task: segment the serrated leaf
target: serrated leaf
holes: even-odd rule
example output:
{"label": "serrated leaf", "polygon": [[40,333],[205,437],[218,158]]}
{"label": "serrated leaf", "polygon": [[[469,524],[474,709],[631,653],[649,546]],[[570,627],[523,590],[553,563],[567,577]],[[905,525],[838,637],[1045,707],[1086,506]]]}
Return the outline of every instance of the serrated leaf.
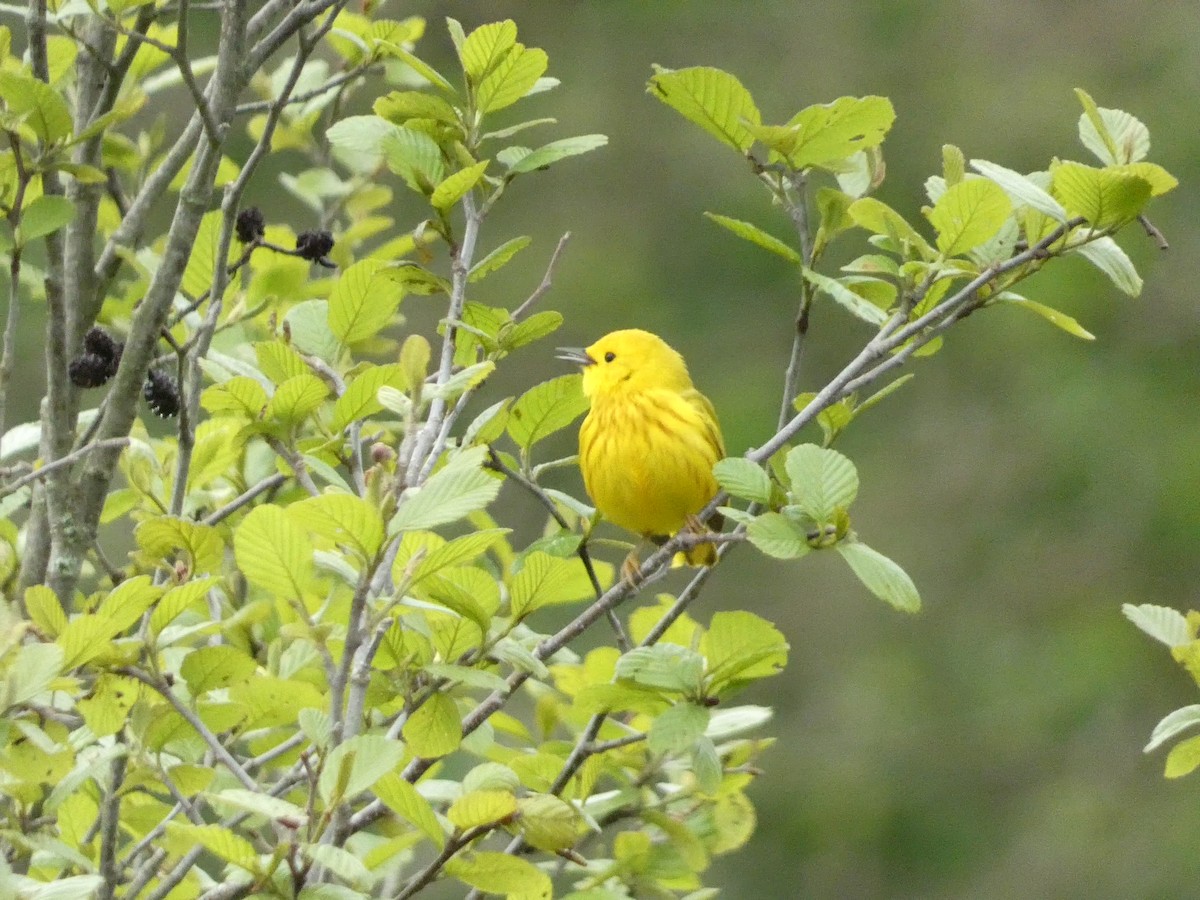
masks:
{"label": "serrated leaf", "polygon": [[1003,189],[993,181],[974,177],[947,188],[926,216],[937,231],[937,246],[944,256],[960,256],[985,243],[997,234],[1012,212],[1012,205]]}
{"label": "serrated leaf", "polygon": [[313,579],[313,548],[308,538],[297,524],[280,507],[268,505],[254,508],[238,526],[234,535],[234,551],[238,566],[251,584],[274,596],[282,598],[301,598]]}
{"label": "serrated leaf", "polygon": [[432,475],[422,487],[405,494],[394,517],[389,524],[389,533],[406,530],[429,529],[464,517],[484,507],[496,497],[502,484],[500,479],[485,472],[481,467],[487,452],[486,448],[477,447],[460,452],[441,470]]}
{"label": "serrated leaf", "polygon": [[345,344],[349,345],[375,336],[391,322],[403,295],[403,288],[383,261],[368,258],[351,265],[342,272],[329,298],[328,314],[330,331]]}
{"label": "serrated leaf", "polygon": [[805,532],[792,520],[776,512],[768,512],[753,519],[747,526],[747,539],[764,554],[779,559],[794,559],[804,556],[811,550]]}
{"label": "serrated leaf", "polygon": [[435,693],[411,714],[402,729],[404,739],[413,753],[422,758],[436,758],[455,752],[462,740],[461,724],[456,706],[451,698],[441,693]]}
{"label": "serrated leaf", "polygon": [[1192,642],[1186,618],[1183,614],[1172,608],[1150,604],[1133,605],[1125,603],[1122,607],[1122,614],[1141,630],[1156,640],[1170,647],[1184,646]]}
{"label": "serrated leaf", "polygon": [[908,245],[917,251],[917,254],[926,259],[933,259],[936,254],[931,246],[902,216],[886,204],[873,197],[863,197],[851,204],[847,212],[855,224],[868,230],[875,234],[887,237]]}
{"label": "serrated leaf", "polygon": [[532,239],[526,236],[520,236],[507,241],[489,253],[472,267],[468,281],[475,282],[508,263],[517,253],[529,245]]}
{"label": "serrated leaf", "polygon": [[548,852],[554,852],[571,847],[575,842],[582,819],[572,806],[558,797],[550,794],[539,794],[521,798],[518,802],[519,817],[517,823],[527,843],[536,848]]}
{"label": "serrated leaf", "polygon": [[1079,120],[1079,136],[1082,143],[1103,162],[1110,165],[1136,162],[1145,158],[1150,149],[1150,132],[1142,122],[1130,114],[1121,110],[1098,107],[1086,92],[1076,88],[1076,93],[1085,109]]}
{"label": "serrated leaf", "polygon": [[200,845],[218,858],[248,871],[256,871],[257,854],[253,846],[245,839],[236,834],[229,829],[216,824],[198,825],[176,821],[167,821],[168,834],[176,840],[186,845]]}
{"label": "serrated leaf", "polygon": [[914,613],[920,610],[920,598],[916,587],[909,576],[893,561],[864,544],[855,540],[844,540],[835,545],[836,550],[840,553],[863,584],[877,597],[887,602],[900,611]]}
{"label": "serrated leaf", "polygon": [[654,718],[647,736],[647,748],[654,753],[681,753],[691,748],[704,733],[709,721],[709,710],[687,700],[676,704]]}
{"label": "serrated leaf", "polygon": [[514,815],[517,810],[517,800],[512,792],[505,790],[477,790],[465,793],[454,802],[447,811],[447,817],[460,831],[500,822]]}
{"label": "serrated leaf", "polygon": [[9,669],[0,685],[0,710],[25,703],[44,691],[66,666],[64,648],[54,644],[26,644],[18,649]]}
{"label": "serrated leaf", "polygon": [[582,375],[571,374],[552,379],[535,386],[517,399],[510,411],[507,429],[510,436],[521,447],[527,450],[543,439],[569,425],[587,410],[588,402],[582,391]]}
{"label": "serrated leaf", "polygon": [[833,521],[838,510],[848,508],[857,496],[859,482],[855,467],[849,459],[836,451],[805,443],[790,450],[786,459],[786,470],[791,483],[790,492],[793,502],[817,523],[824,524]]}
{"label": "serrated leaf", "polygon": [[465,72],[471,82],[477,84],[511,49],[515,43],[518,34],[516,24],[511,19],[479,26],[463,39],[459,55]]}
{"label": "serrated leaf", "polygon": [[655,73],[648,82],[648,92],[729,146],[743,153],[754,143],[755,137],[751,129],[761,123],[761,115],[750,93],[735,76],[716,68],[700,67],[673,70],[655,65]]}
{"label": "serrated leaf", "polygon": [[884,310],[860,296],[840,281],[829,277],[803,266],[801,271],[804,279],[846,309],[857,318],[877,326],[882,325],[889,318]]}
{"label": "serrated leaf", "polygon": [[318,783],[318,791],[323,801],[330,806],[369,790],[383,777],[397,768],[405,757],[405,748],[401,742],[381,735],[357,735],[346,740],[333,749],[324,760]]}
{"label": "serrated leaf", "polygon": [[11,115],[22,118],[44,144],[54,143],[70,136],[72,132],[72,117],[66,102],[56,89],[39,79],[12,70],[0,71],[0,97]]}
{"label": "serrated leaf", "polygon": [[1090,241],[1073,249],[1107,276],[1118,289],[1129,296],[1135,297],[1141,294],[1143,282],[1133,263],[1117,243],[1110,237],[1105,236]]}
{"label": "serrated leaf", "polygon": [[308,374],[312,371],[296,349],[280,340],[258,341],[254,346],[255,356],[262,373],[276,386],[297,375]]}
{"label": "serrated leaf", "polygon": [[607,136],[600,134],[589,134],[553,141],[524,155],[509,167],[510,174],[521,174],[544,168],[560,160],[585,153],[606,145],[608,141]]}
{"label": "serrated leaf", "polygon": [[1149,742],[1144,748],[1144,752],[1148,753],[1154,750],[1183,731],[1200,724],[1200,705],[1189,705],[1173,711],[1165,717],[1155,726]]}
{"label": "serrated leaf", "polygon": [[1061,223],[1065,223],[1069,217],[1062,205],[1048,192],[1028,177],[1010,169],[985,160],[973,159],[970,164],[975,170],[1000,186],[1016,204],[1025,205]]}
{"label": "serrated leaf", "polygon": [[207,795],[206,799],[215,805],[229,810],[250,812],[274,820],[287,820],[290,827],[303,827],[308,818],[303,808],[291,802],[266,794],[239,788],[228,788]]}
{"label": "serrated leaf", "polygon": [[410,119],[430,119],[447,125],[458,126],[458,118],[456,110],[444,99],[436,95],[421,91],[393,91],[376,99],[372,107],[375,114],[397,125],[402,125]]}
{"label": "serrated leaf", "polygon": [[808,107],[795,115],[784,127],[790,134],[787,146],[776,148],[796,170],[832,163],[846,159],[855,154],[880,145],[895,119],[895,112],[889,99],[878,96],[870,96],[862,98],[842,97],[830,103]]}
{"label": "serrated leaf", "polygon": [[329,395],[329,387],[319,378],[311,373],[293,377],[279,385],[266,407],[264,417],[268,420],[290,426],[300,423],[321,406]]}
{"label": "serrated leaf", "polygon": [[44,195],[36,198],[20,211],[20,220],[19,233],[23,244],[56,231],[71,221],[74,216],[74,204],[64,196]]}
{"label": "serrated leaf", "polygon": [[140,522],[135,531],[135,539],[138,545],[147,556],[162,562],[170,561],[179,549],[186,552],[185,562],[192,573],[220,572],[224,563],[225,544],[219,529],[183,518],[159,516]]}
{"label": "serrated leaf", "polygon": [[758,503],[769,503],[772,492],[770,478],[761,466],[741,457],[728,457],[717,462],[713,470],[714,475],[722,488],[731,495]]}
{"label": "serrated leaf", "polygon": [[392,773],[384,776],[376,783],[374,791],[379,800],[395,813],[413,825],[426,836],[440,849],[445,845],[445,834],[429,802],[409,783],[396,774]]}
{"label": "serrated leaf", "polygon": [[799,253],[790,246],[751,223],[706,211],[705,216],[738,236],[767,250],[795,264],[800,264],[802,259]]}
{"label": "serrated leaf", "polygon": [[236,376],[226,381],[206,388],[201,395],[200,401],[202,408],[216,416],[231,415],[245,418],[253,422],[258,420],[263,413],[268,402],[266,391],[256,379],[246,376]]}
{"label": "serrated leaf", "polygon": [[546,70],[548,63],[547,53],[537,48],[527,48],[518,42],[513,44],[506,54],[493,65],[490,72],[480,81],[475,93],[476,107],[480,113],[493,112],[511,105],[530,93]]}
{"label": "serrated leaf", "polygon": [[1151,185],[1145,178],[1109,169],[1100,169],[1073,162],[1061,162],[1052,168],[1054,194],[1069,212],[1082,217],[1094,228],[1102,229],[1123,224],[1139,215],[1151,196]]}
{"label": "serrated leaf", "polygon": [[390,129],[381,137],[380,146],[384,160],[391,171],[400,176],[411,189],[418,193],[428,196],[445,177],[445,164],[440,149],[434,139],[427,134],[414,128],[388,124]]}
{"label": "serrated leaf", "polygon": [[487,893],[504,894],[524,900],[549,900],[553,895],[552,883],[550,877],[525,859],[500,852],[458,853],[448,861],[445,867],[446,874],[460,881]]}
{"label": "serrated leaf", "polygon": [[562,314],[554,311],[544,311],[533,314],[524,320],[502,329],[498,337],[502,348],[511,351],[546,337],[558,330],[564,320]]}
{"label": "serrated leaf", "polygon": [[383,406],[378,399],[378,390],[385,385],[396,390],[404,390],[410,385],[400,364],[387,364],[368,368],[358,374],[349,384],[334,404],[330,430],[335,433],[340,432],[354,422],[362,420],[383,410]]}
{"label": "serrated leaf", "polygon": [[1059,328],[1072,335],[1085,340],[1094,340],[1095,336],[1080,325],[1073,317],[1040,303],[1021,297],[1002,297],[1008,303],[1028,309],[1050,322]]}
{"label": "serrated leaf", "polygon": [[1156,197],[1166,193],[1178,186],[1178,180],[1163,168],[1155,164],[1146,162],[1137,162],[1113,167],[1109,170],[1119,174],[1135,176],[1145,180],[1151,185],[1151,196]]}
{"label": "serrated leaf", "polygon": [[344,881],[364,891],[372,885],[374,877],[365,864],[353,853],[341,847],[323,843],[300,844],[303,855],[316,864],[331,872]]}
{"label": "serrated leaf", "polygon": [[34,585],[26,588],[24,596],[24,605],[29,618],[46,636],[53,638],[60,634],[67,623],[66,615],[56,594],[46,585]]}
{"label": "serrated leaf", "polygon": [[703,675],[704,660],[697,652],[671,643],[650,646],[633,648],[621,656],[616,665],[616,676],[646,687],[698,695]]}
{"label": "serrated leaf", "polygon": [[260,674],[248,681],[229,688],[229,700],[245,708],[249,725],[253,728],[267,728],[285,725],[294,726],[302,710],[311,708],[320,709],[328,706],[328,696],[324,695],[312,684],[302,680]]}
{"label": "serrated leaf", "polygon": [[364,499],[354,495],[342,493],[327,493],[317,497],[310,497],[292,504],[288,509],[288,514],[294,517],[309,530],[336,544],[352,547],[365,560],[371,560],[383,544],[384,524],[378,510]]}
{"label": "serrated leaf", "polygon": [[789,646],[782,634],[769,622],[751,613],[743,611],[723,611],[714,615],[700,648],[707,661],[707,676],[711,690],[719,690],[721,686],[737,681],[748,681],[778,674],[786,664]]}
{"label": "serrated leaf", "polygon": [[257,670],[257,662],[237,648],[226,645],[200,647],[187,654],[180,667],[180,674],[187,683],[191,694],[195,697],[210,690],[222,689],[249,680]]}
{"label": "serrated leaf", "polygon": [[450,208],[477,184],[489,165],[489,159],[462,169],[449,175],[437,185],[430,197],[430,204],[436,208],[444,210]]}
{"label": "serrated leaf", "polygon": [[524,560],[521,570],[512,577],[509,583],[509,594],[513,620],[521,620],[542,607],[563,601],[564,592],[574,583],[579,560],[558,558],[540,551],[528,555]]}
{"label": "serrated leaf", "polygon": [[216,576],[194,579],[167,591],[155,606],[150,618],[149,625],[151,634],[157,635],[175,619],[191,606],[201,600],[209,590],[220,583],[222,579]]}

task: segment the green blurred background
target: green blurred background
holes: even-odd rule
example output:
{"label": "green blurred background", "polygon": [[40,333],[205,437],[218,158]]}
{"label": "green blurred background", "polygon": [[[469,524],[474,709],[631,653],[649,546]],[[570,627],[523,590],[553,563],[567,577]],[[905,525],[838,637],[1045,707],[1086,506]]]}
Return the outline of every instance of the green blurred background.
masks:
{"label": "green blurred background", "polygon": [[[561,124],[527,140],[601,131],[610,146],[519,183],[486,226],[485,249],[521,232],[536,240],[504,277],[480,286],[483,301],[518,303],[536,283],[559,233],[573,233],[546,304],[568,315],[558,344],[584,344],[614,327],[642,326],[663,334],[684,353],[721,414],[731,453],[759,443],[773,430],[797,285],[786,265],[703,219],[705,209],[751,219],[788,238],[788,225],[735,155],[644,92],[651,65],[715,65],[735,73],[753,93],[767,121],[782,122],[804,105],[873,92],[891,97],[899,116],[884,149],[889,174],[879,196],[911,218],[925,201],[922,182],[939,169],[942,143],[1023,171],[1045,167],[1052,156],[1090,161],[1077,139],[1076,85],[1147,122],[1155,160],[1179,177],[1182,186],[1151,209],[1172,247],[1163,254],[1135,226],[1121,240],[1147,280],[1143,296],[1129,300],[1081,261],[1054,266],[1028,287],[1030,296],[1076,315],[1098,340],[1081,342],[1018,310],[989,310],[954,331],[943,352],[910,368],[919,376],[840,441],[863,480],[853,520],[865,540],[904,564],[921,589],[926,609],[916,618],[898,614],[868,596],[834,556],[781,565],[741,550],[720,567],[694,614],[703,620],[721,608],[749,608],[779,624],[793,646],[789,669],[744,699],[775,706],[777,742],[752,793],[760,814],[757,834],[742,852],[715,864],[709,878],[730,898],[855,897],[1194,897],[1200,872],[1200,781],[1165,782],[1162,756],[1140,752],[1160,715],[1195,700],[1195,689],[1165,651],[1120,616],[1122,602],[1190,605],[1200,584],[1200,481],[1197,477],[1200,326],[1193,287],[1200,236],[1193,214],[1200,155],[1200,9],[1186,3],[1022,2],[499,3],[476,2],[405,4],[431,21],[419,52],[452,70],[441,17],[452,14],[467,27],[512,16],[525,43],[547,49],[560,89],[526,102],[522,115],[555,115]],[[804,388],[815,389],[844,364],[867,332],[837,310],[823,305],[814,316]],[[525,359],[524,381],[559,371],[544,348]],[[844,254],[861,252],[856,234],[838,243]]]}
{"label": "green blurred background", "polygon": [[[1197,472],[1200,324],[1192,286],[1200,236],[1193,214],[1200,156],[1200,11],[1193,3],[1063,2],[676,2],[461,2],[386,3],[384,15],[425,14],[431,25],[417,52],[446,72],[454,70],[444,15],[472,26],[512,16],[524,43],[545,48],[561,88],[520,104],[512,115],[557,117],[560,125],[525,135],[530,142],[595,131],[609,135],[609,147],[519,181],[485,225],[483,250],[524,232],[535,242],[512,266],[480,285],[474,299],[514,307],[533,289],[561,232],[573,233],[544,305],[568,316],[557,344],[585,344],[614,327],[640,326],[659,332],[682,351],[721,414],[731,453],[760,443],[773,431],[797,294],[788,266],[703,219],[705,209],[752,220],[789,239],[788,226],[737,156],[644,92],[651,66],[717,65],[739,75],[770,122],[783,122],[804,105],[866,93],[890,96],[899,116],[884,149],[889,175],[878,196],[911,218],[925,201],[923,179],[939,170],[942,143],[1019,170],[1043,169],[1052,156],[1090,161],[1078,142],[1075,86],[1146,121],[1154,140],[1151,158],[1177,175],[1182,185],[1150,210],[1172,247],[1162,254],[1134,226],[1121,240],[1147,281],[1142,298],[1127,299],[1082,261],[1055,265],[1028,287],[1029,296],[1074,314],[1099,340],[1083,343],[1018,310],[985,311],[954,330],[942,352],[909,368],[919,377],[855,426],[837,446],[858,464],[862,485],[853,523],[867,542],[904,564],[923,592],[925,610],[909,618],[872,599],[832,554],[784,566],[742,549],[722,564],[693,613],[702,621],[721,608],[748,608],[776,622],[793,646],[788,670],[743,698],[776,708],[775,745],[752,792],[759,814],[758,832],[743,852],[716,862],[708,878],[730,898],[1193,897],[1200,874],[1200,780],[1164,781],[1161,756],[1140,753],[1155,722],[1197,692],[1165,651],[1122,618],[1121,603],[1193,604],[1200,577],[1200,483]],[[869,333],[838,310],[822,304],[814,313],[803,387],[816,389],[839,369]],[[509,391],[563,371],[539,344],[510,361]],[[285,198],[267,171],[251,190],[271,219],[304,222],[305,208]],[[400,191],[396,215],[403,226],[421,213]],[[862,250],[853,232],[834,247],[845,259]],[[433,319],[416,298],[405,303],[416,323]],[[296,163],[281,154],[275,172]]]}

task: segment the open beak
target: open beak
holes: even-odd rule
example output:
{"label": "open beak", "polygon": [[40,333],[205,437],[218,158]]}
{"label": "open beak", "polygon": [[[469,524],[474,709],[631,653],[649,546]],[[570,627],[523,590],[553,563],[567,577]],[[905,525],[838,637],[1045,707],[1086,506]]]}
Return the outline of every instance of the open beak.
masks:
{"label": "open beak", "polygon": [[557,359],[583,366],[593,365],[595,362],[586,352],[584,348],[557,348],[556,357]]}

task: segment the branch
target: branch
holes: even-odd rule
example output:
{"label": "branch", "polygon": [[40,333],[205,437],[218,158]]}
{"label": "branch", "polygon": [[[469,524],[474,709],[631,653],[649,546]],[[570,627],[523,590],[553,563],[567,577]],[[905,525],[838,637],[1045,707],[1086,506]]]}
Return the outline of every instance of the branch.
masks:
{"label": "branch", "polygon": [[[782,428],[791,416],[793,400],[798,393],[809,322],[813,291],[809,282],[802,276],[800,280],[800,298],[794,325],[793,340],[786,372],[780,409],[776,429]],[[803,173],[796,172],[791,176],[790,185],[798,196],[794,197],[785,189],[780,192],[780,198],[784,203],[800,240],[802,265],[807,268],[813,265],[813,247],[808,218],[807,199],[807,182]]]}
{"label": "branch", "polygon": [[209,515],[202,520],[204,525],[214,525],[222,521],[230,515],[252,502],[260,494],[278,487],[288,480],[288,476],[278,472],[267,477],[248,489],[232,501]]}
{"label": "branch", "polygon": [[[321,96],[367,74],[375,63],[365,62],[354,68],[332,78],[320,87],[308,91],[288,98],[283,105],[286,106],[304,103]],[[270,110],[280,103],[277,99],[243,103],[236,108],[235,114],[239,115],[264,112]]]}
{"label": "branch", "polygon": [[551,256],[541,282],[532,293],[512,314],[513,321],[518,321],[548,292],[552,285],[552,276],[560,255],[571,236],[571,232],[565,232],[560,238]]}
{"label": "branch", "polygon": [[0,488],[0,497],[6,496],[29,484],[45,477],[62,468],[70,466],[86,455],[97,450],[108,450],[125,447],[129,442],[129,438],[121,437],[86,445],[35,470]]}

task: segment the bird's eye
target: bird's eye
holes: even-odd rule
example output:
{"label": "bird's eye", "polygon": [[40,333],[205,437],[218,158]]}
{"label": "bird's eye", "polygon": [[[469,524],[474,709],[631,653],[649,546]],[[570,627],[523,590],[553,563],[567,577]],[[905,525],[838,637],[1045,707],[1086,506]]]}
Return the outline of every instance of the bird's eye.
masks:
{"label": "bird's eye", "polygon": [[616,355],[614,352],[610,351],[606,353],[604,358],[606,362],[611,362],[615,359]]}

